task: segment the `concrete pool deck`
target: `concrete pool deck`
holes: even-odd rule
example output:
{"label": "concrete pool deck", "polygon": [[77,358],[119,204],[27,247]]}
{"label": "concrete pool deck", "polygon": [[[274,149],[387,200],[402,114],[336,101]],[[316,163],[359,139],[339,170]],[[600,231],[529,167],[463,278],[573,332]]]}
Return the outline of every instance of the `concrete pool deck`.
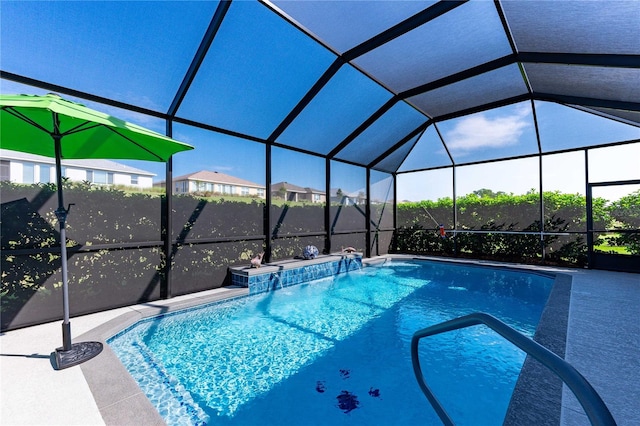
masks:
{"label": "concrete pool deck", "polygon": [[[108,348],[97,357],[80,365],[59,371],[52,368],[51,352],[61,345],[61,321],[3,333],[0,342],[0,425],[93,425],[164,424],[159,415],[149,410],[150,403],[130,376],[121,374],[124,368]],[[565,359],[586,377],[601,396],[619,425],[640,424],[640,344],[640,275],[604,271],[498,264],[536,271],[564,273],[573,277],[569,313]],[[131,323],[142,317],[162,313],[212,301],[247,294],[247,289],[224,288],[73,318],[71,322],[74,341],[96,340],[115,333],[125,324]],[[570,391],[564,387],[562,403],[561,424],[571,426],[589,423]],[[497,263],[475,261],[471,263],[491,266]]]}

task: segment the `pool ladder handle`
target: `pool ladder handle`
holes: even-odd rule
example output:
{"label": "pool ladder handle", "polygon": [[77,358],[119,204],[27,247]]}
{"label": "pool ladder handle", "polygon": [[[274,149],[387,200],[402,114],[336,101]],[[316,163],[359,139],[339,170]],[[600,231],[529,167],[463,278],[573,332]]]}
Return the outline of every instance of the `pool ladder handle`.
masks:
{"label": "pool ladder handle", "polygon": [[551,370],[559,376],[575,395],[586,413],[592,425],[616,425],[615,421],[609,410],[599,395],[586,379],[571,365],[548,349],[522,334],[496,318],[486,313],[474,313],[425,328],[414,333],[411,343],[411,354],[414,372],[420,387],[442,421],[446,425],[455,425],[448,414],[426,383],[421,368],[418,353],[418,347],[420,339],[430,336],[475,325],[484,324]]}

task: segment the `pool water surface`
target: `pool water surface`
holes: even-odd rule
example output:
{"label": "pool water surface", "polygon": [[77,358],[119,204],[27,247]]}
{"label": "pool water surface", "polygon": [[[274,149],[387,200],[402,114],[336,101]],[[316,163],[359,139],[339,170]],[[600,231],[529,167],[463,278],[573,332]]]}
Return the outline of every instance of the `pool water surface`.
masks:
{"label": "pool water surface", "polygon": [[[422,328],[477,311],[487,312],[527,335],[532,337],[553,284],[553,278],[530,273],[426,261],[393,261],[330,278],[143,320],[108,340],[109,344],[168,424],[256,425],[425,424],[442,424],[416,383],[411,362],[410,343],[413,333]],[[423,339],[420,349],[422,368],[429,385],[457,424],[502,424],[525,354],[482,325]]]}

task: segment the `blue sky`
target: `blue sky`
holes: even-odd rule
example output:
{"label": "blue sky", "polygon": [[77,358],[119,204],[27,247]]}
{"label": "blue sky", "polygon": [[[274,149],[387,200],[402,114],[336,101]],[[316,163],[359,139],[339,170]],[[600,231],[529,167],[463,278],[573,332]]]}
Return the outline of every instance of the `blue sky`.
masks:
{"label": "blue sky", "polygon": [[[0,62],[4,70],[158,111],[167,111],[217,4],[213,2],[166,2],[161,9],[145,2],[30,2],[2,0]],[[234,3],[212,47],[217,54],[208,55],[179,112],[202,122],[266,138],[334,59],[333,55],[260,6],[243,1]],[[438,124],[438,130],[446,141],[456,163],[492,159],[507,155],[525,155],[538,152],[530,103],[523,103]],[[197,149],[174,157],[174,176],[204,170],[215,170],[261,184],[265,183],[264,145],[181,125],[174,125],[173,138],[194,145]],[[542,150],[547,151],[640,138],[640,129],[550,103],[536,103]],[[283,141],[320,151],[324,149],[323,137],[340,140],[350,132],[351,117],[336,107],[330,86],[308,106],[314,119],[304,112],[282,135]],[[519,194],[537,186],[537,159],[458,168],[458,195],[484,187]],[[273,152],[272,182],[286,181],[298,185],[324,189],[324,159],[275,148]],[[601,165],[590,167],[590,180],[639,179],[640,155],[638,144],[600,152]],[[584,192],[584,161],[569,155],[545,159],[545,188],[569,192]],[[433,171],[399,178],[398,199],[440,198],[451,194],[449,171]],[[443,166],[451,163],[431,127],[406,160],[407,167]],[[334,166],[332,186],[351,192],[364,188],[364,169],[341,164]],[[165,121],[103,105],[81,101],[90,107],[165,134]],[[360,122],[391,96],[379,91],[369,91],[368,97],[352,96],[346,111],[358,111]],[[351,89],[366,92],[358,75],[349,68],[342,68],[335,92]],[[42,94],[47,92],[2,79],[0,92]],[[164,180],[165,164],[126,162],[157,174],[157,180]]]}

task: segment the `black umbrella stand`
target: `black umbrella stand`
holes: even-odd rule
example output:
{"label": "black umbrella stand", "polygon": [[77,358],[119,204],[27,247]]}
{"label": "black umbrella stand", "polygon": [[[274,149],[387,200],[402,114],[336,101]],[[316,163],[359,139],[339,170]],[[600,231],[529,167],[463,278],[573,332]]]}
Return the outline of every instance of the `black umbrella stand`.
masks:
{"label": "black umbrella stand", "polygon": [[58,220],[60,229],[61,253],[61,266],[63,287],[63,321],[62,326],[63,346],[55,350],[56,369],[60,370],[77,365],[90,359],[101,353],[104,345],[100,342],[81,342],[72,344],[71,332],[69,316],[68,278],[67,271],[66,226],[66,220],[69,210],[64,208],[62,182],[61,151],[61,140],[62,136],[59,133],[58,119],[57,114],[54,114],[55,131],[52,136],[55,144],[57,189],[58,197],[58,208],[55,213]]}

